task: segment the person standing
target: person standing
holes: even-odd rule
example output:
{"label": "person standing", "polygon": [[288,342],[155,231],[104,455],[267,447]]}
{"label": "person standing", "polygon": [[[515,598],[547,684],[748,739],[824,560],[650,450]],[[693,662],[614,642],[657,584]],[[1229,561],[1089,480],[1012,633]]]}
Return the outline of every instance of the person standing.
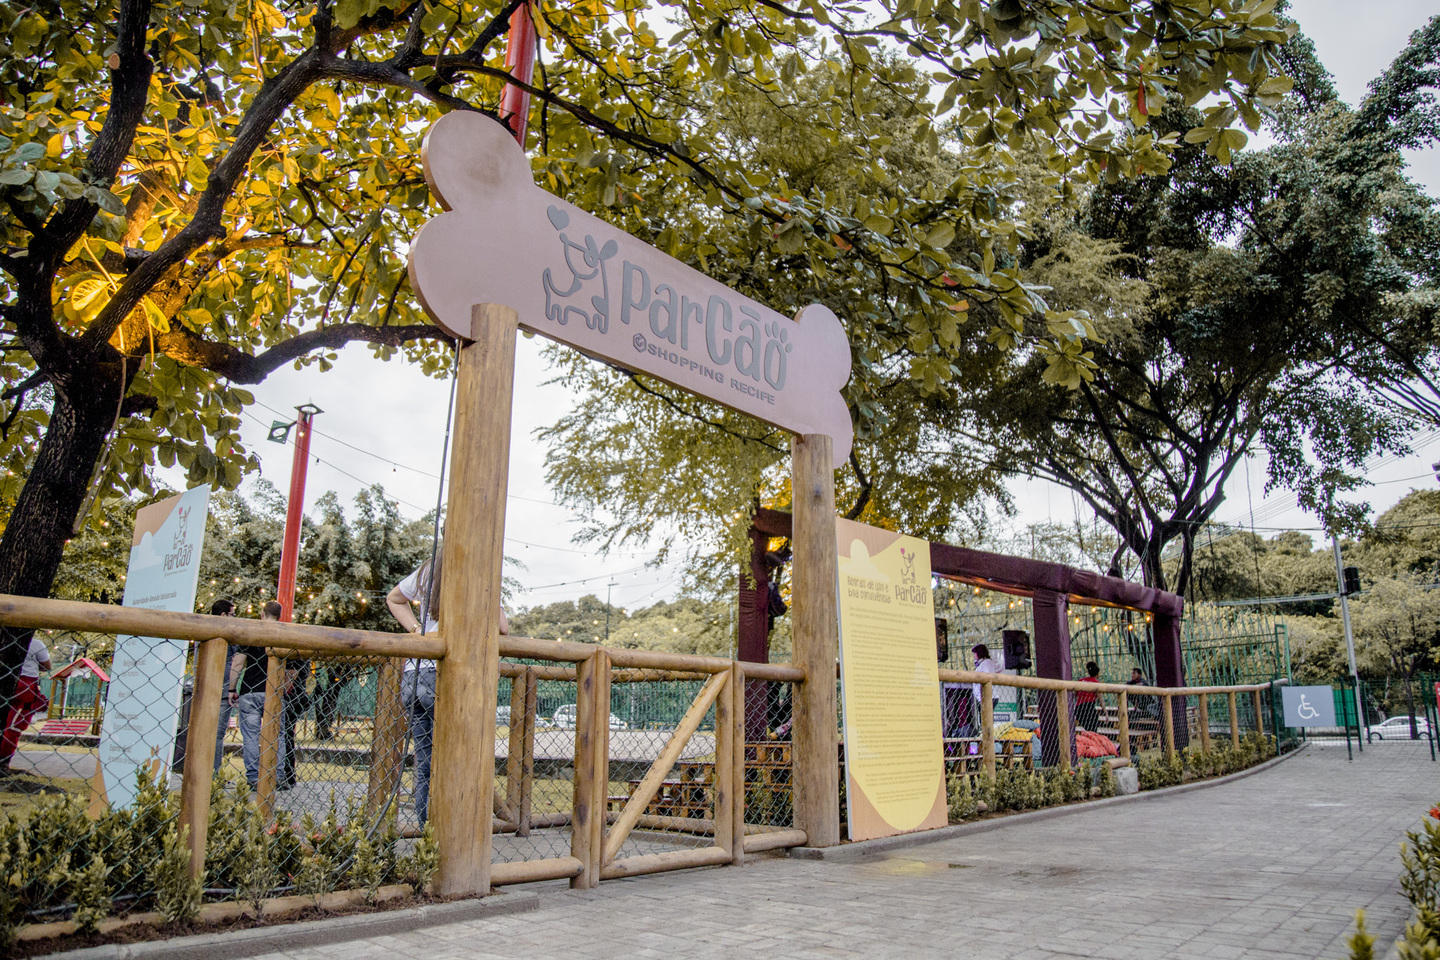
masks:
{"label": "person standing", "polygon": [[[237,708],[242,739],[242,753],[247,781],[252,791],[258,787],[260,744],[268,671],[268,654],[265,648],[252,646],[236,646],[230,672],[235,679],[228,695],[230,704]],[[278,622],[282,613],[281,603],[272,599],[263,606],[261,620]],[[281,723],[276,755],[283,758],[286,747],[284,729]],[[295,672],[287,664],[285,686],[293,682]]]}
{"label": "person standing", "polygon": [[0,776],[9,774],[11,761],[18,747],[20,736],[35,713],[48,707],[50,701],[40,692],[39,679],[40,673],[50,671],[52,663],[49,651],[37,635],[32,633],[27,650],[7,713],[4,731],[0,738]]}
{"label": "person standing", "polygon": [[[402,675],[401,696],[415,750],[415,780],[413,797],[418,822],[423,826],[428,818],[428,798],[433,742],[436,665],[434,660],[411,659],[406,661]],[[386,596],[387,607],[407,633],[428,634],[437,631],[442,614],[440,592],[443,567],[443,552],[437,552],[432,560],[427,561],[396,585]],[[498,633],[508,635],[508,619],[502,607],[499,613]],[[417,616],[411,604],[419,604],[421,614]]]}
{"label": "person standing", "polygon": [[307,688],[310,671],[310,661],[303,659],[293,659],[286,662],[287,681],[283,697],[283,723],[285,748],[280,755],[278,779],[279,789],[291,789],[298,783],[296,750],[298,741],[297,734],[300,722],[311,706],[311,698]]}
{"label": "person standing", "polygon": [[[1076,693],[1076,727],[1092,732],[1096,731],[1098,724],[1098,691],[1081,690]],[[1087,661],[1086,666],[1087,675],[1080,681],[1098,685],[1100,669],[1096,661]]]}
{"label": "person standing", "polygon": [[[972,672],[997,674],[1001,672],[999,664],[992,658],[986,644],[980,643],[972,646],[971,651],[974,662]],[[983,716],[982,709],[982,685],[976,682],[972,687],[972,721],[978,731]],[[994,706],[998,698],[994,683],[991,684],[991,694],[992,716]]]}

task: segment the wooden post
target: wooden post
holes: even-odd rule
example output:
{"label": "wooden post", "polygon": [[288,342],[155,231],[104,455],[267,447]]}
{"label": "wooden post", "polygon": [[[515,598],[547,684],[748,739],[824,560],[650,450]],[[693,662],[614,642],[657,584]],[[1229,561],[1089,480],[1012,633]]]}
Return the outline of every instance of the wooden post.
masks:
{"label": "wooden post", "polygon": [[94,736],[98,736],[102,720],[102,694],[104,690],[104,684],[97,683],[96,693],[92,704],[90,734]]}
{"label": "wooden post", "polygon": [[434,892],[449,897],[488,894],[495,781],[494,722],[499,669],[499,625],[517,313],[508,307],[480,303],[472,311],[472,342],[460,350],[452,460],[447,506],[440,608],[447,653],[438,666],[431,788],[431,818],[440,855]]}
{"label": "wooden post", "polygon": [[[511,805],[517,819],[517,836],[529,836],[532,815],[534,768],[534,745],[538,679],[534,666],[525,667],[522,677],[517,677],[515,682],[523,682],[523,695],[519,709],[520,736],[519,741],[520,761],[517,781],[506,779],[512,801]],[[512,692],[512,711],[511,716],[512,732],[510,750],[513,758],[516,748],[515,725],[517,715]]]}
{"label": "wooden post", "polygon": [[980,723],[981,729],[982,763],[985,774],[993,779],[996,775],[996,769],[992,685],[991,681],[982,681],[981,686],[981,714]]}
{"label": "wooden post", "polygon": [[[213,752],[209,747],[216,739],[223,689],[227,642],[223,639],[213,639],[199,643],[195,666],[195,683],[192,695],[182,780],[180,821],[182,832],[188,830],[191,878],[201,878],[204,870],[213,770]],[[190,748],[200,744],[207,745],[204,750]]]}
{"label": "wooden post", "polygon": [[274,810],[282,719],[285,663],[281,658],[269,655],[260,736],[260,746],[257,793],[257,803],[262,819],[268,823]]}
{"label": "wooden post", "polygon": [[1202,751],[1208,754],[1211,749],[1208,710],[1208,694],[1201,694],[1198,699],[1198,721],[1200,729],[1200,736]]}
{"label": "wooden post", "polygon": [[1172,694],[1166,692],[1163,696],[1163,725],[1164,751],[1167,760],[1172,760],[1176,754],[1175,727],[1173,713],[1173,707],[1174,703]]}
{"label": "wooden post", "polygon": [[511,686],[507,757],[505,767],[507,781],[506,788],[506,803],[508,814],[515,824],[517,836],[528,836],[528,824],[522,824],[521,808],[522,803],[525,729],[526,725],[525,707],[527,696],[526,689],[531,678],[528,671],[512,678]]}
{"label": "wooden post", "polygon": [[375,817],[394,795],[403,769],[405,735],[407,724],[401,700],[401,683],[404,661],[396,658],[384,658],[377,669],[376,705],[373,723],[371,755],[365,810],[368,816]]}
{"label": "wooden post", "polygon": [[1263,711],[1263,701],[1261,692],[1258,688],[1252,691],[1252,699],[1254,711],[1256,732],[1260,733],[1263,737],[1264,732]]}
{"label": "wooden post", "polygon": [[735,735],[737,672],[732,664],[725,686],[717,700],[715,707],[715,757],[713,790],[714,798],[715,845],[730,853],[732,863],[737,850],[743,854],[743,825],[737,836],[733,812],[737,792],[743,795],[743,786],[737,791],[734,743]]}
{"label": "wooden post", "polygon": [[747,718],[746,713],[746,698],[747,688],[743,663],[737,660],[733,665],[730,683],[733,709],[732,760],[735,781],[735,791],[730,811],[733,818],[732,835],[734,842],[731,862],[736,865],[743,864],[745,853],[745,814],[747,794],[747,783],[745,767]]}
{"label": "wooden post", "polygon": [[1232,690],[1227,693],[1229,713],[1230,731],[1230,736],[1232,747],[1238,748],[1239,744],[1237,697],[1236,692]]}
{"label": "wooden post", "polygon": [[794,778],[794,817],[796,826],[806,831],[809,846],[824,847],[839,844],[839,749],[836,674],[838,635],[836,584],[837,569],[832,442],[826,434],[796,436],[792,441],[793,535],[792,587],[793,662],[805,671],[806,679],[795,690],[792,757]]}
{"label": "wooden post", "polygon": [[578,665],[574,768],[575,772],[571,830],[572,856],[582,864],[582,871],[571,879],[571,889],[589,889],[598,884],[602,867],[604,828],[608,790],[609,661],[603,649]]}
{"label": "wooden post", "polygon": [[1071,729],[1069,709],[1069,691],[1062,689],[1055,691],[1055,703],[1057,715],[1057,727],[1059,754],[1059,765],[1062,772],[1069,774],[1072,768],[1072,761],[1073,743],[1071,737]]}
{"label": "wooden post", "polygon": [[[590,743],[592,754],[591,765],[595,773],[592,783],[591,808],[593,814],[588,824],[594,856],[603,863],[608,806],[609,782],[608,752],[610,731],[609,724],[611,701],[611,665],[608,653],[602,650],[596,657],[596,672],[591,720],[593,728]],[[597,883],[600,875],[596,873]]]}
{"label": "wooden post", "polygon": [[1119,742],[1118,746],[1121,758],[1131,759],[1131,745],[1129,733],[1128,708],[1128,694],[1125,690],[1118,693],[1117,720],[1117,727]]}

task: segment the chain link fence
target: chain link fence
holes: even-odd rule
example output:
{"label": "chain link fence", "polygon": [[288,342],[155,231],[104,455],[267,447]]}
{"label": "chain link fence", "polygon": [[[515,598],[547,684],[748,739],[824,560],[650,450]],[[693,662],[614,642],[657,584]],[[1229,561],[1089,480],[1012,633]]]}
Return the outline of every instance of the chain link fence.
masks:
{"label": "chain link fence", "polygon": [[[200,891],[205,902],[246,901],[297,893],[321,897],[340,888],[369,890],[433,872],[434,846],[422,837],[415,737],[425,705],[413,706],[416,683],[406,695],[402,679],[425,676],[396,660],[323,657],[281,660],[261,648],[229,647],[223,657],[222,689],[205,705],[194,696],[198,644],[126,638],[37,630],[51,652],[52,670],[34,682],[21,684],[8,715],[4,741],[10,766],[0,788],[0,926],[155,911],[167,918],[189,898],[191,846],[182,827],[181,798],[187,761],[193,775],[209,778],[208,829]],[[202,709],[219,713],[214,743],[190,743],[190,717]]]}
{"label": "chain link fence", "polygon": [[[676,679],[669,671],[617,668],[611,674],[607,792],[608,824],[605,832],[606,862],[710,845],[715,835],[718,745],[716,704],[699,697],[705,686],[703,678]],[[634,827],[616,844],[626,818]],[[613,712],[618,704],[633,720],[623,720]]]}
{"label": "chain link fence", "polygon": [[770,833],[794,828],[794,810],[792,738],[794,683],[756,679],[746,679],[744,694],[744,822],[747,835]]}
{"label": "chain link fence", "polygon": [[496,707],[495,785],[495,832],[491,862],[514,863],[570,856],[571,849],[570,829],[574,799],[574,767],[576,752],[576,710],[577,696],[574,667],[530,660],[502,662]]}

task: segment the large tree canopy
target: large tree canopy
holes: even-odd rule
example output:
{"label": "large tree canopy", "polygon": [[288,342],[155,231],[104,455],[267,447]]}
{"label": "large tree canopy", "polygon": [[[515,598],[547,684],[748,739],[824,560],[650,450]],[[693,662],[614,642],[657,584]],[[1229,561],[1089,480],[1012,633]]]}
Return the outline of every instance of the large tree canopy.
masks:
{"label": "large tree canopy", "polygon": [[[435,5],[414,0],[228,4],[219,0],[0,3],[0,259],[6,410],[3,419],[7,524],[0,542],[0,593],[45,594],[89,489],[146,488],[150,464],[179,461],[193,481],[233,483],[252,462],[233,434],[250,385],[287,362],[327,364],[329,352],[355,340],[441,367],[440,332],[424,320],[407,289],[401,250],[421,220],[434,213],[419,173],[417,139],[443,110],[496,110],[506,73],[501,42],[519,0]],[[770,255],[802,256],[816,272],[856,270],[908,291],[898,302],[935,305],[914,314],[860,316],[868,337],[910,344],[917,381],[937,389],[949,378],[944,346],[959,335],[946,307],[995,303],[994,322],[1020,326],[1043,305],[1003,261],[1014,236],[977,173],[875,201],[855,194],[802,193],[746,159],[702,120],[715,104],[755,94],[787,109],[789,84],[807,68],[824,71],[822,132],[856,124],[853,162],[883,178],[888,139],[870,120],[881,96],[925,74],[944,88],[939,106],[911,95],[912,136],[933,154],[941,131],[958,123],[989,159],[1037,136],[1058,173],[1163,169],[1170,144],[1145,130],[1146,107],[1172,89],[1192,102],[1217,95],[1206,122],[1211,150],[1228,150],[1237,107],[1278,99],[1289,83],[1274,75],[1275,51],[1288,35],[1271,12],[1276,0],[1096,4],[1056,0],[969,0],[852,7],[731,0],[542,0],[529,6],[544,48],[531,91],[535,173],[546,186],[627,225],[650,209],[666,212],[655,239],[703,269],[734,237]],[[1062,382],[1080,377],[1083,325],[1058,315],[1035,343]],[[949,241],[979,223],[972,250],[951,257]],[[20,637],[8,634],[0,664],[19,660]]]}
{"label": "large tree canopy", "polygon": [[[1194,537],[1224,500],[1226,482],[1246,455],[1260,447],[1267,453],[1271,485],[1288,487],[1331,528],[1357,529],[1369,508],[1344,496],[1364,486],[1361,463],[1378,450],[1402,450],[1415,421],[1392,398],[1419,397],[1427,382],[1416,379],[1440,359],[1434,307],[1440,288],[1440,211],[1406,175],[1395,136],[1366,120],[1386,88],[1381,82],[1357,114],[1336,101],[1326,83],[1308,82],[1277,123],[1282,142],[1265,150],[1236,152],[1228,165],[1195,150],[1185,151],[1166,174],[1098,188],[1075,220],[1041,234],[1028,250],[1032,279],[1051,285],[1056,305],[1090,308],[1097,328],[1094,375],[1073,392],[1042,385],[1043,360],[1020,350],[1002,359],[1007,374],[952,413],[957,432],[975,439],[1016,471],[1048,478],[1076,491],[1121,536],[1124,550],[1152,585],[1189,589]],[[1175,102],[1162,122],[1184,132],[1197,117]],[[1180,563],[1168,569],[1161,558],[1171,541],[1180,541]],[[1439,17],[1412,41],[1424,49],[1440,26]],[[1191,143],[1205,139],[1204,128],[1184,134]]]}

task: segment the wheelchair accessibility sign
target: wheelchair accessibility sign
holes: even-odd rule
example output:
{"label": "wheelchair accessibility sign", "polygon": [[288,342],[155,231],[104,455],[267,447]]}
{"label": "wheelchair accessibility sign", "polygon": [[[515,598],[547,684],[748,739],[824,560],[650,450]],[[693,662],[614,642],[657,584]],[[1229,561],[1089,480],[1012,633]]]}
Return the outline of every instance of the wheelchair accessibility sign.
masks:
{"label": "wheelchair accessibility sign", "polygon": [[1333,727],[1339,725],[1336,714],[1333,689],[1329,686],[1282,687],[1282,700],[1285,724],[1290,727]]}

